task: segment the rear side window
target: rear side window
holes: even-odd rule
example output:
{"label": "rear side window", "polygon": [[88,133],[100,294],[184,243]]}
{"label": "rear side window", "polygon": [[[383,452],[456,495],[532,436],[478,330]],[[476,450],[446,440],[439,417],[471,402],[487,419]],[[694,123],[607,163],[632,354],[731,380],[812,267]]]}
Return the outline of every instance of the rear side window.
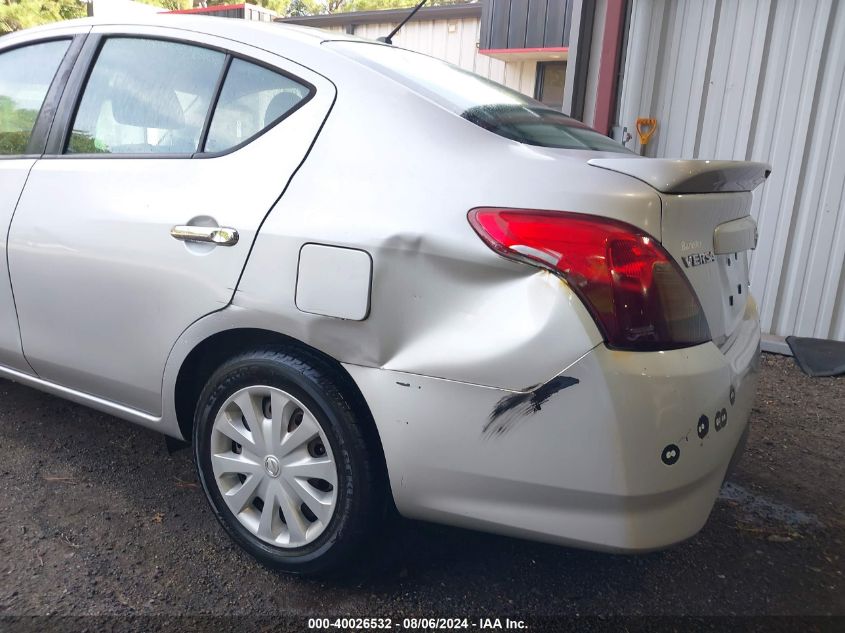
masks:
{"label": "rear side window", "polygon": [[70,45],[70,40],[60,40],[24,46],[7,52],[0,53],[0,155],[17,155],[26,154],[35,123],[51,83]]}
{"label": "rear side window", "polygon": [[67,153],[132,154],[191,154],[197,151],[205,119],[226,58],[224,53],[200,47],[167,41],[135,38],[110,38],[103,44],[83,92],[67,147]]}
{"label": "rear side window", "polygon": [[390,46],[355,42],[336,41],[327,43],[345,54],[395,80],[473,123],[498,135],[526,144],[557,148],[629,153],[623,146],[609,138],[527,96],[435,58]]}
{"label": "rear side window", "polygon": [[309,88],[283,75],[263,67],[235,58],[231,64],[213,115],[205,147],[205,152],[222,152],[246,142],[274,124],[300,105],[310,94]]}

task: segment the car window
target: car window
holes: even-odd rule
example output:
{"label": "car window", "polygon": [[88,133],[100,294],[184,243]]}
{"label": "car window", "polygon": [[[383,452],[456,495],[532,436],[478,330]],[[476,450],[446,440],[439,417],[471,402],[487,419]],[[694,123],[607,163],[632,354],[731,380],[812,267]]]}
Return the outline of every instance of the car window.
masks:
{"label": "car window", "polygon": [[346,41],[326,42],[341,52],[395,80],[473,123],[498,135],[526,144],[558,148],[631,153],[620,144],[577,121],[525,95],[446,62],[418,53],[390,46]]}
{"label": "car window", "polygon": [[0,155],[12,155],[25,154],[37,118],[51,83],[70,44],[70,40],[56,40],[17,48],[0,54]]}
{"label": "car window", "polygon": [[213,115],[205,147],[205,152],[218,152],[232,148],[250,139],[282,118],[310,95],[309,88],[281,74],[260,66],[238,59],[233,59]]}
{"label": "car window", "polygon": [[225,54],[214,50],[169,41],[134,38],[109,38],[103,45],[86,84],[72,129],[67,148],[67,153],[134,154],[196,153],[209,106],[225,60]]}

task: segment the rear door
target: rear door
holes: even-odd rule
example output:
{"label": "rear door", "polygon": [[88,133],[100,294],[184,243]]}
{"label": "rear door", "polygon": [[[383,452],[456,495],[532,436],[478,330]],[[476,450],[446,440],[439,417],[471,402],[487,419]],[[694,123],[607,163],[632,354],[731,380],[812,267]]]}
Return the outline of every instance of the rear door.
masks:
{"label": "rear door", "polygon": [[334,86],[322,77],[278,56],[227,40],[167,28],[93,28],[69,82],[45,156],[32,169],[8,236],[9,262],[25,357],[40,377],[154,415],[160,413],[162,372],[172,344],[192,322],[229,304],[259,226],[307,154],[334,100]]}
{"label": "rear door", "polygon": [[65,81],[72,65],[73,58],[82,44],[85,35],[78,30],[61,30],[36,40],[12,36],[5,38],[0,46],[0,228],[3,238],[0,248],[0,365],[20,371],[32,373],[23,357],[13,297],[8,273],[5,240],[14,212],[30,171],[46,145],[47,132]]}

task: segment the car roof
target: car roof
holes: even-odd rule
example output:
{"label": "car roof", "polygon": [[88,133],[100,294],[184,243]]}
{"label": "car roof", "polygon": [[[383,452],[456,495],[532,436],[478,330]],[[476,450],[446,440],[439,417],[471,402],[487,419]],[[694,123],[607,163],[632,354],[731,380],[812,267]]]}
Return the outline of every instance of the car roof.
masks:
{"label": "car roof", "polygon": [[276,46],[283,46],[289,44],[316,46],[327,40],[338,40],[361,41],[361,38],[337,33],[333,33],[310,27],[199,15],[162,13],[149,15],[114,18],[101,18],[95,17],[56,22],[8,34],[10,36],[34,36],[41,34],[49,36],[51,31],[59,30],[66,31],[77,29],[81,32],[94,27],[114,27],[117,31],[122,27],[164,27],[221,37],[249,44],[267,43],[270,37]]}

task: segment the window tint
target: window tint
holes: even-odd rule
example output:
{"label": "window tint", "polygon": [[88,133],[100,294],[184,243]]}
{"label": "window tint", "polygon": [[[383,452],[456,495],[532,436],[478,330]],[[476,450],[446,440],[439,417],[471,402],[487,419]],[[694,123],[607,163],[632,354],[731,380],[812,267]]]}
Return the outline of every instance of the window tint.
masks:
{"label": "window tint", "polygon": [[70,40],[60,40],[22,47],[0,54],[0,155],[10,155],[25,154],[37,118],[50,85],[70,44]]}
{"label": "window tint", "polygon": [[547,147],[629,153],[624,147],[611,139],[525,95],[440,60],[407,50],[381,45],[341,41],[327,43],[358,61],[397,81],[466,119],[494,133],[522,143]]}
{"label": "window tint", "polygon": [[308,88],[281,74],[236,58],[231,64],[214,113],[205,147],[206,152],[219,152],[241,144],[276,122],[307,97],[309,93]]}
{"label": "window tint", "polygon": [[191,153],[196,152],[211,99],[225,60],[225,54],[212,50],[173,42],[132,38],[111,38],[103,45],[84,90],[67,148],[68,153],[144,154]]}

